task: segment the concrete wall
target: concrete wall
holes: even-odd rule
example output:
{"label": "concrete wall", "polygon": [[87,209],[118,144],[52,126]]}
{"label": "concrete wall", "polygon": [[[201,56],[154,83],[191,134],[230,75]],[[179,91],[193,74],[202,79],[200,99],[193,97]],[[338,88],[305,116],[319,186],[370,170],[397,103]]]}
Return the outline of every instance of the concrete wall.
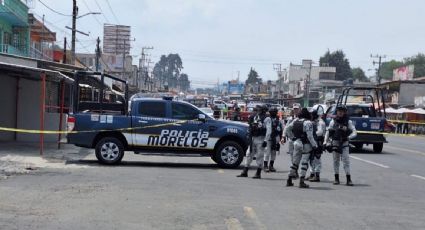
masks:
{"label": "concrete wall", "polygon": [[[16,106],[16,91],[17,79],[0,73],[0,127],[15,128],[15,124],[16,118],[15,120]],[[0,141],[14,141],[14,132],[4,132],[0,131]]]}
{"label": "concrete wall", "polygon": [[425,96],[425,84],[413,84],[415,83],[409,84],[405,83],[401,83],[400,88],[400,92],[398,100],[398,104],[401,105],[414,105],[415,103],[415,97],[421,96]]}
{"label": "concrete wall", "polygon": [[25,66],[32,67],[36,68],[37,66],[37,61],[27,59],[19,58],[14,57],[0,54],[0,62],[8,63],[9,64],[20,65]]}
{"label": "concrete wall", "polygon": [[[21,89],[19,94],[18,113],[18,128],[27,129],[40,130],[40,96],[41,82],[39,81],[22,80],[20,85]],[[58,130],[59,122],[59,117],[60,117],[58,113],[49,113],[45,112],[45,130]],[[17,137],[17,141],[32,142],[38,142],[40,137],[39,134],[34,134],[18,133]],[[57,134],[45,134],[44,138],[46,142],[53,142],[57,141]]]}

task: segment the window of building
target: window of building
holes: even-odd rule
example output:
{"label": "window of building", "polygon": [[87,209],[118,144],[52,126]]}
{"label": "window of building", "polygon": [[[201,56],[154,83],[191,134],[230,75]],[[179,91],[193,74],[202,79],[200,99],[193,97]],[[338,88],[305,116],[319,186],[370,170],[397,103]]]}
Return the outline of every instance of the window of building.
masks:
{"label": "window of building", "polygon": [[319,72],[319,80],[335,80],[335,73],[329,72]]}
{"label": "window of building", "polygon": [[138,110],[140,116],[155,117],[166,117],[166,106],[165,102],[157,102],[151,101],[153,102],[141,102],[139,105],[139,112]]}

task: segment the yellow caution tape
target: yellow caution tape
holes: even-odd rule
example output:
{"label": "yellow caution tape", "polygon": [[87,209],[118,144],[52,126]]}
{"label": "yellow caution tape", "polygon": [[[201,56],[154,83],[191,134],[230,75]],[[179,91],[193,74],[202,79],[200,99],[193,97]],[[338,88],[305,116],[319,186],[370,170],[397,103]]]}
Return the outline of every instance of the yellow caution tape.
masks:
{"label": "yellow caution tape", "polygon": [[389,122],[396,123],[401,123],[414,124],[425,125],[425,122],[417,122],[402,120],[388,120]]}
{"label": "yellow caution tape", "polygon": [[423,136],[425,135],[411,134],[403,134],[397,133],[383,132],[367,131],[357,131],[357,133],[368,134],[375,134],[388,135],[405,136],[413,136],[411,137],[418,136]]}
{"label": "yellow caution tape", "polygon": [[13,132],[23,133],[32,134],[71,134],[82,133],[101,132],[122,131],[140,130],[141,129],[154,128],[166,126],[171,125],[181,124],[186,122],[188,121],[178,121],[176,122],[166,123],[162,124],[146,126],[138,127],[123,128],[115,129],[92,130],[72,131],[65,131],[45,130],[40,130],[22,129],[12,128],[0,127],[0,131]]}

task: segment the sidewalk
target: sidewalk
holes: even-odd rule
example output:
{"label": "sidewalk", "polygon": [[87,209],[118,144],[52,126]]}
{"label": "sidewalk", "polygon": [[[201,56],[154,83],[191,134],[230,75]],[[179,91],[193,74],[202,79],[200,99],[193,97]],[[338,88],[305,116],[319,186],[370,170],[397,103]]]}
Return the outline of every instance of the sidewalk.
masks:
{"label": "sidewalk", "polygon": [[44,168],[51,169],[61,169],[84,168],[84,166],[79,166],[71,164],[66,164],[67,161],[73,161],[81,159],[93,152],[94,150],[77,147],[73,145],[63,144],[60,149],[57,149],[57,144],[45,144],[43,156],[40,156],[39,146],[38,143],[7,142],[6,142],[0,142],[0,180],[8,177],[14,175],[33,173],[33,172]]}

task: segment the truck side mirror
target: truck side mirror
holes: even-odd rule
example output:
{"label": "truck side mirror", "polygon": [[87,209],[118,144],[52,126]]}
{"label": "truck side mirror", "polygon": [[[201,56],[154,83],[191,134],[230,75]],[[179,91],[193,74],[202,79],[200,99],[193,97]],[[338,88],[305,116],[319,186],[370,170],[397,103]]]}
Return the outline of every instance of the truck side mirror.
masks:
{"label": "truck side mirror", "polygon": [[198,120],[204,122],[206,121],[206,115],[204,114],[198,114]]}

